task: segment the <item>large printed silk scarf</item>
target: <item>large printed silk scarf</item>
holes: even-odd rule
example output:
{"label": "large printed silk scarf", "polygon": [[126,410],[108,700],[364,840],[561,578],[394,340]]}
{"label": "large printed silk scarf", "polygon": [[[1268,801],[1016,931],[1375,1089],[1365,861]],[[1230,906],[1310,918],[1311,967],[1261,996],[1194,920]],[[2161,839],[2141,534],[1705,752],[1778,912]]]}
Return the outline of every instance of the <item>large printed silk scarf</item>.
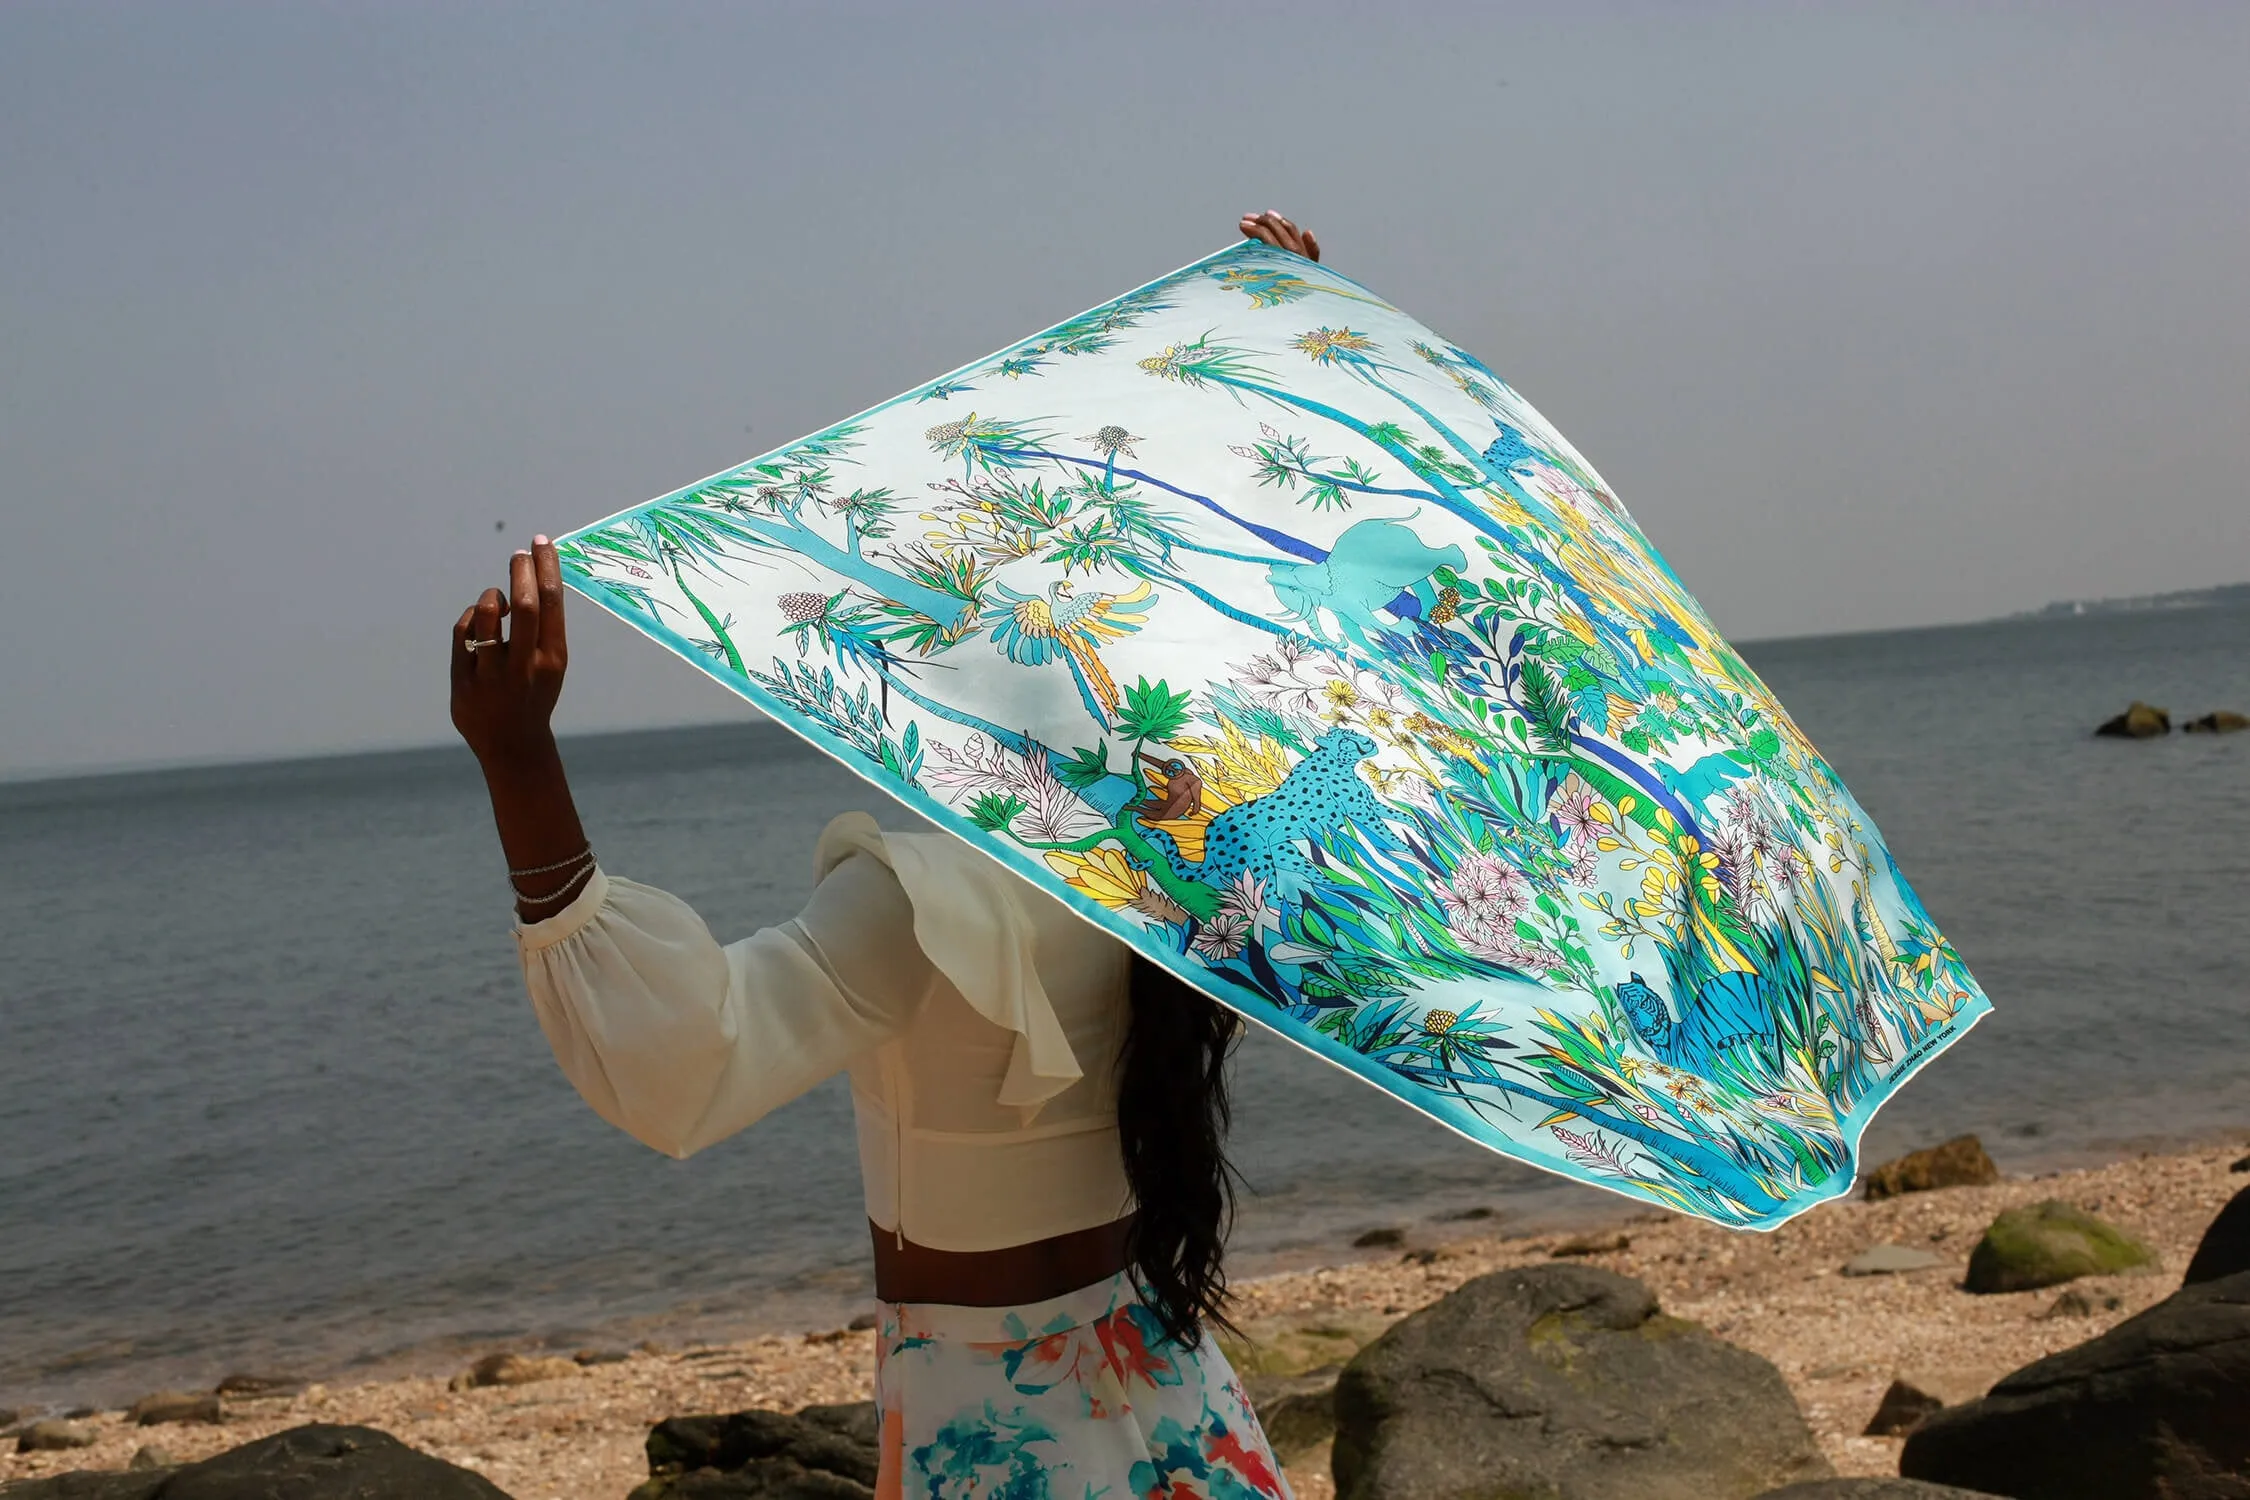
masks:
{"label": "large printed silk scarf", "polygon": [[1859,1133],[1889,1093],[1990,1009],[1847,789],[1688,593],[1589,463],[1486,365],[1350,280],[1293,254],[1246,241],[846,421],[570,536],[559,547],[568,582],[870,780],[1219,1000],[1491,1149],[1560,1174],[1733,1226],[1770,1226],[1851,1187]]}

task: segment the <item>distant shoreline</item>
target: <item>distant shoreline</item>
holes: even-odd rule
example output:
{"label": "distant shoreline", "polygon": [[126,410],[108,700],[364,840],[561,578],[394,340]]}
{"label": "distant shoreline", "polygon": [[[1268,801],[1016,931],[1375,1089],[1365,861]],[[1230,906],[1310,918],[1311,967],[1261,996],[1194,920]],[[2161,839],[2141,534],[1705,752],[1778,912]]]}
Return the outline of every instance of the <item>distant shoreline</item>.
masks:
{"label": "distant shoreline", "polygon": [[2039,619],[2163,611],[2250,606],[2250,582],[2233,584],[2144,595],[2056,601],[2036,609],[2001,617],[2005,619]]}
{"label": "distant shoreline", "polygon": [[[469,765],[464,748],[450,738],[342,747],[335,746],[265,754],[222,755],[107,763],[78,767],[48,765],[0,769],[0,796],[30,788],[54,790],[73,783],[102,783],[203,774],[340,767],[361,759],[424,758],[435,764]],[[2053,602],[2035,609],[1973,619],[1729,639],[1738,649],[1753,652],[1761,648],[2083,618],[2250,607],[2250,582],[2235,584],[2147,595]],[[745,705],[734,715],[639,726],[562,731],[564,748],[589,748],[641,736],[774,731],[778,740],[795,746],[803,743]]]}

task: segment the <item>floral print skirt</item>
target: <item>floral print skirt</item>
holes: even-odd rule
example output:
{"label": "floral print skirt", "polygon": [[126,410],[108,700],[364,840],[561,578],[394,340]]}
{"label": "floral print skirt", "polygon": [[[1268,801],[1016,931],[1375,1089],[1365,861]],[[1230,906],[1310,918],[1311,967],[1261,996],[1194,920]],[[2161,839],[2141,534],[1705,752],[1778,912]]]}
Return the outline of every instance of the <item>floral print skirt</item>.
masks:
{"label": "floral print skirt", "polygon": [[1208,1334],[1192,1349],[1168,1342],[1125,1272],[1046,1302],[1011,1308],[884,1303],[878,1347],[877,1400],[883,1426],[878,1500],[1224,1500],[1288,1500],[1290,1492],[1237,1377]]}

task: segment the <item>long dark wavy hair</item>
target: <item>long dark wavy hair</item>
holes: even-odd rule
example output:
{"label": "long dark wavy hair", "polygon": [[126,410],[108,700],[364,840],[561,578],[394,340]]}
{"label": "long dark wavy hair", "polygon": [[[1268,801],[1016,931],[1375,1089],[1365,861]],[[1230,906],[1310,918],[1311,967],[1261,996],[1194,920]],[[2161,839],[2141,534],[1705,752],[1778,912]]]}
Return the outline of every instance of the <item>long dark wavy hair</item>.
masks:
{"label": "long dark wavy hair", "polygon": [[1128,1239],[1128,1254],[1149,1306],[1171,1341],[1192,1347],[1208,1324],[1233,1331],[1222,1307],[1227,1293],[1222,1251],[1234,1210],[1233,1172],[1224,1151],[1231,1117],[1225,1065],[1241,1030],[1233,1013],[1137,954],[1131,961],[1129,1030],[1118,1074],[1118,1117],[1124,1165],[1138,1208]]}

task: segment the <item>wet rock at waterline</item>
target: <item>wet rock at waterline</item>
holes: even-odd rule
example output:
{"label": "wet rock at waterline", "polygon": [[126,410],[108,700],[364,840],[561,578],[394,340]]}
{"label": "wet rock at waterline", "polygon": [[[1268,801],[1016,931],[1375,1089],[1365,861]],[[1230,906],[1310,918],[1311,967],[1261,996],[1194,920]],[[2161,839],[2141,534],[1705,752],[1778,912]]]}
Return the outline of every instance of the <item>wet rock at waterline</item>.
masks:
{"label": "wet rock at waterline", "polygon": [[2250,717],[2234,711],[2218,710],[2188,722],[2182,726],[2185,732],[2222,733],[2240,732],[2250,728]]}
{"label": "wet rock at waterline", "polygon": [[296,1394],[304,1390],[307,1382],[292,1375],[237,1372],[223,1377],[213,1389],[220,1396],[247,1399],[279,1398]]}
{"label": "wet rock at waterline", "polygon": [[2135,700],[2125,712],[2105,722],[2096,729],[2095,734],[2102,737],[2152,738],[2168,734],[2172,728],[2168,711]]}
{"label": "wet rock at waterline", "polygon": [[1937,1146],[1919,1150],[1876,1167],[1868,1176],[1862,1195],[1869,1201],[1878,1201],[1908,1193],[1951,1187],[1987,1185],[2001,1181],[2001,1174],[1975,1134],[1953,1138]]}
{"label": "wet rock at waterline", "polygon": [[512,1353],[500,1353],[483,1357],[467,1371],[455,1376],[449,1383],[449,1389],[456,1391],[487,1386],[513,1386],[554,1379],[579,1377],[583,1372],[581,1366],[570,1358],[525,1356]]}

